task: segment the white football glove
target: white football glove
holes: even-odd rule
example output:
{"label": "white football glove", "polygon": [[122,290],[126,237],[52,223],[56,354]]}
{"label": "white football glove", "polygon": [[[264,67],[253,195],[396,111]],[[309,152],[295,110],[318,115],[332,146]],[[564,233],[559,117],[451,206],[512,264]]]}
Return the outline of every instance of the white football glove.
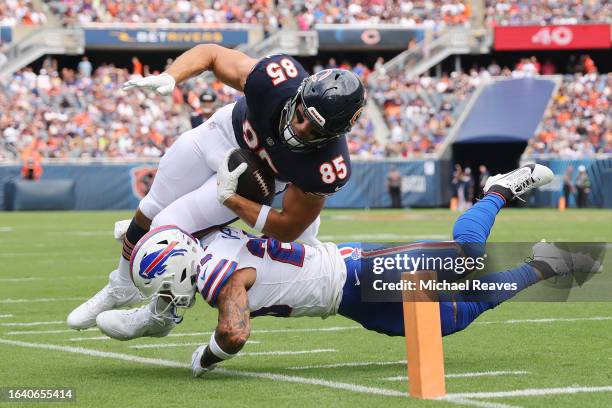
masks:
{"label": "white football glove", "polygon": [[236,193],[239,177],[248,167],[246,163],[241,163],[237,168],[230,172],[228,168],[228,162],[233,150],[229,150],[225,156],[217,171],[217,199],[222,204],[230,197]]}
{"label": "white football glove", "polygon": [[216,363],[206,368],[201,366],[201,358],[207,346],[208,345],[201,345],[196,349],[192,355],[192,360],[191,364],[192,372],[194,377],[200,377],[203,373],[214,370],[216,367]]}
{"label": "white football glove", "polygon": [[161,73],[163,74],[149,76],[130,80],[124,83],[122,87],[124,91],[134,88],[144,88],[156,91],[159,95],[167,95],[172,92],[176,84],[175,79],[170,75],[166,73]]}

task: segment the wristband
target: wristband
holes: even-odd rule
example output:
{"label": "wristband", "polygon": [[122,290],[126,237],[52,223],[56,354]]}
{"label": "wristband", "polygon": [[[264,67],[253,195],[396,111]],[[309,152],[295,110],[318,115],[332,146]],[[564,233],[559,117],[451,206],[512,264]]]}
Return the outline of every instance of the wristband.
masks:
{"label": "wristband", "polygon": [[266,205],[262,205],[256,222],[253,228],[258,231],[263,232],[263,229],[265,225],[268,215],[271,209],[271,207]]}
{"label": "wristband", "polygon": [[223,351],[217,343],[215,338],[215,334],[214,331],[209,342],[208,346],[211,352],[217,357],[223,360],[227,360],[233,358],[237,354],[230,354]]}

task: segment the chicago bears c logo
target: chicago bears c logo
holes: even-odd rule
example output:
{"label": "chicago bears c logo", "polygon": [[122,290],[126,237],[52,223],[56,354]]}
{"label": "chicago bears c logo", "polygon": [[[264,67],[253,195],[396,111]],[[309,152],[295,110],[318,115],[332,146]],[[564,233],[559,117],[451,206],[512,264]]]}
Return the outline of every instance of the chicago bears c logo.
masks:
{"label": "chicago bears c logo", "polygon": [[157,171],[157,167],[145,166],[141,166],[131,170],[132,190],[135,196],[140,199],[144,198],[150,189]]}
{"label": "chicago bears c logo", "polygon": [[143,258],[140,264],[139,275],[145,279],[151,279],[166,272],[166,261],[173,256],[182,256],[188,251],[185,249],[174,249],[178,243],[178,241],[173,241],[165,248],[147,255]]}

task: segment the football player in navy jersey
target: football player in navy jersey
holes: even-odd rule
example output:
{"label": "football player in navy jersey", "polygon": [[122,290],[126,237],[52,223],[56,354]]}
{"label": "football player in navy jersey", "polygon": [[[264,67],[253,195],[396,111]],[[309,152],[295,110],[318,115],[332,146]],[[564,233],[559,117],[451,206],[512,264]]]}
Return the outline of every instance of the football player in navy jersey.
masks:
{"label": "football player in navy jersey", "polygon": [[[72,329],[84,329],[95,325],[97,315],[104,311],[137,303],[142,299],[130,278],[128,262],[135,244],[151,227],[172,224],[198,236],[217,226],[231,223],[238,216],[257,230],[284,242],[299,240],[306,243],[316,243],[320,212],[324,205],[326,196],[339,190],[350,178],[351,168],[345,136],[362,112],[365,104],[365,89],[357,76],[350,71],[335,69],[322,71],[310,76],[296,60],[287,55],[273,55],[257,60],[237,51],[212,44],[201,44],[183,53],[162,74],[128,81],[123,88],[124,92],[134,87],[150,89],[162,95],[169,95],[177,84],[208,70],[227,85],[244,92],[244,97],[219,109],[201,125],[182,134],[161,159],[156,176],[149,192],[141,201],[125,234],[114,234],[124,244],[118,267],[109,276],[109,284],[69,314],[67,322]],[[239,176],[246,168],[245,164],[230,172],[227,166],[228,156],[238,147],[249,148],[261,157],[275,173],[277,192],[285,190],[282,209],[278,211],[243,198],[235,193]]]}

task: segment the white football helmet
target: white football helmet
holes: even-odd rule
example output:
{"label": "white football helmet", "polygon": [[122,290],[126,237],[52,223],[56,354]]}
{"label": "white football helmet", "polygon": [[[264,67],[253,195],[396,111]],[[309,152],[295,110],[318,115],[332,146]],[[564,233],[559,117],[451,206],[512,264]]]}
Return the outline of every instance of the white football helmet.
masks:
{"label": "white football helmet", "polygon": [[134,248],[130,261],[130,275],[135,285],[143,295],[149,298],[163,298],[168,302],[168,307],[157,313],[162,313],[170,308],[174,312],[175,307],[189,308],[195,303],[195,297],[197,276],[200,268],[199,262],[203,255],[203,251],[197,239],[173,225],[166,225],[154,229],[141,238]]}

